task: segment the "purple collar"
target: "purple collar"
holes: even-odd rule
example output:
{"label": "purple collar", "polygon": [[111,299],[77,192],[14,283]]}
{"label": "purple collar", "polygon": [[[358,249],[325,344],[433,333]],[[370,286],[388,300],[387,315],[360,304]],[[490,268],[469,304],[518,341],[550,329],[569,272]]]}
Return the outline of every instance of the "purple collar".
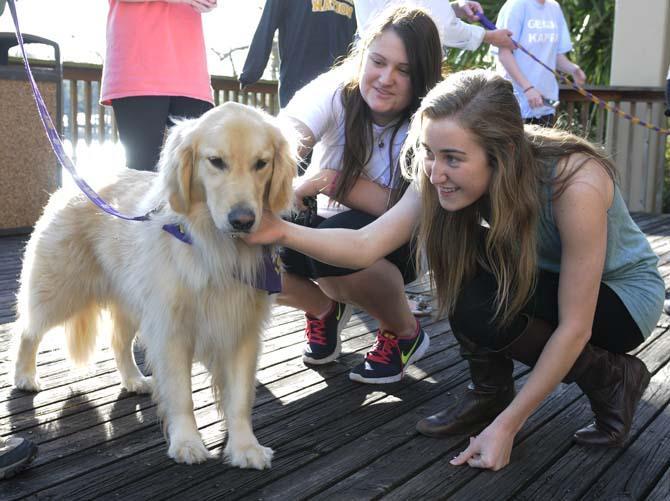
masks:
{"label": "purple collar", "polygon": [[186,233],[184,226],[180,224],[166,224],[162,226],[162,229],[184,243],[191,244],[193,243],[193,241],[188,233]]}
{"label": "purple collar", "polygon": [[[264,290],[271,294],[281,293],[281,270],[279,254],[277,250],[268,246],[263,246],[263,271],[255,277],[253,287],[259,290]],[[193,240],[190,235],[186,231],[183,225],[179,224],[164,224],[162,229],[184,243],[191,245],[193,244]]]}

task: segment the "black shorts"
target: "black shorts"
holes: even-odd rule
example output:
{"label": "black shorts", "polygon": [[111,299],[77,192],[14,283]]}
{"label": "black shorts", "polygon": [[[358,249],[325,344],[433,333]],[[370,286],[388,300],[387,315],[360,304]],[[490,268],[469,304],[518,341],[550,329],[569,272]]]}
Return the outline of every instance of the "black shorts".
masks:
{"label": "black shorts", "polygon": [[[324,277],[343,276],[354,273],[361,270],[343,268],[329,265],[311,258],[303,254],[288,248],[283,248],[280,253],[286,272],[313,279]],[[359,229],[373,222],[377,217],[360,211],[348,210],[326,219],[319,216],[312,217],[311,226],[315,228],[336,228]],[[416,279],[415,256],[413,243],[409,242],[384,257],[398,268],[406,284]]]}

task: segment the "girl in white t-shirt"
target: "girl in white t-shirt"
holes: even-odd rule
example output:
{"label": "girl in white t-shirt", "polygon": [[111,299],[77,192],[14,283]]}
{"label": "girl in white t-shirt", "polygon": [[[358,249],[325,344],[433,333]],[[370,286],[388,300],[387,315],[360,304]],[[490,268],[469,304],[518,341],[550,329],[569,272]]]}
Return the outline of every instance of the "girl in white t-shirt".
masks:
{"label": "girl in white t-shirt", "polygon": [[[320,227],[361,228],[383,214],[405,190],[399,170],[399,153],[407,132],[409,118],[418,107],[421,99],[441,78],[441,51],[439,35],[435,24],[425,11],[401,7],[383,13],[364,37],[362,42],[342,64],[313,81],[295,95],[280,116],[294,126],[303,138],[301,152],[303,156],[313,150],[312,165],[295,192],[299,207],[304,197],[326,194],[341,209],[327,219],[317,216],[311,224]],[[363,363],[353,369],[349,378],[364,383],[388,383],[400,380],[405,367],[420,358],[429,346],[429,340],[410,311],[404,292],[404,284],[415,278],[414,257],[409,245],[405,245],[366,269],[356,270],[329,266],[286,248],[282,256],[286,268],[279,302],[306,311],[306,341],[303,356],[305,363],[319,365],[336,360],[341,350],[340,332],[349,319],[352,304],[360,307],[380,322],[377,341]]]}

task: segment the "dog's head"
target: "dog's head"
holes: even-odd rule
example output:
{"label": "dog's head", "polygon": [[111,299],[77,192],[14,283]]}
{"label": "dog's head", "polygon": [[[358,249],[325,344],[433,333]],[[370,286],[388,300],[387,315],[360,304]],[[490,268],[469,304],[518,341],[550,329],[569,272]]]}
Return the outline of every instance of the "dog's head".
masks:
{"label": "dog's head", "polygon": [[226,103],[208,111],[201,118],[181,121],[171,128],[161,156],[160,168],[170,205],[175,212],[188,215],[205,204],[218,230],[229,232],[253,232],[260,222],[263,209],[267,208],[274,213],[280,213],[289,209],[293,201],[292,190],[292,180],[296,172],[297,159],[295,141],[278,127],[274,118],[259,110],[236,103]]}

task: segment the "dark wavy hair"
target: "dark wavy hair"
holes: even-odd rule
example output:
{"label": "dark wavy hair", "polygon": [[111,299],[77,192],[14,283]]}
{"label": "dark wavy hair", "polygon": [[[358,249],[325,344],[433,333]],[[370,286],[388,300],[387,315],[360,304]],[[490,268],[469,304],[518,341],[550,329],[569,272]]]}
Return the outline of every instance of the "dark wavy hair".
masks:
{"label": "dark wavy hair", "polygon": [[371,157],[374,147],[371,110],[361,95],[359,84],[361,71],[367,51],[371,43],[384,32],[392,30],[403,42],[407,55],[411,85],[412,98],[408,107],[402,111],[395,124],[389,144],[390,170],[394,185],[397,189],[393,199],[397,200],[406,186],[406,182],[402,176],[398,175],[398,159],[393,159],[392,150],[395,138],[404,121],[409,119],[419,107],[421,100],[442,77],[442,50],[438,30],[431,17],[424,10],[404,7],[388,9],[378,17],[378,21],[365,32],[361,41],[348,57],[340,65],[348,67],[350,76],[342,87],[341,100],[345,114],[345,145],[343,154],[341,174],[338,179],[333,196],[334,200],[341,200],[353,186]]}

